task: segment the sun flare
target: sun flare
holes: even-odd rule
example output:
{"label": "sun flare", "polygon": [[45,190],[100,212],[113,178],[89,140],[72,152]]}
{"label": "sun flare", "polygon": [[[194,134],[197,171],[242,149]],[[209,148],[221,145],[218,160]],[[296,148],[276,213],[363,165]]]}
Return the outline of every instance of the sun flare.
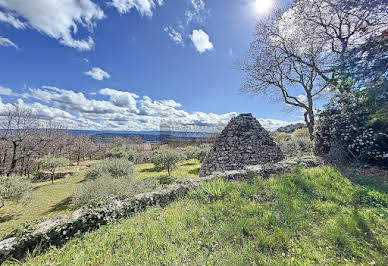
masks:
{"label": "sun flare", "polygon": [[270,10],[274,5],[274,0],[255,0],[254,5],[255,11],[259,13],[260,14],[264,14],[269,12]]}

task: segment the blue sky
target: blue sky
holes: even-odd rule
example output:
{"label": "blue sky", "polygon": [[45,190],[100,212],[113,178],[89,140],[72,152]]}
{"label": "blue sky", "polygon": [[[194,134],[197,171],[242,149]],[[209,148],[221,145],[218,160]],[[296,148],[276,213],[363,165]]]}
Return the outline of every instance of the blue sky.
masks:
{"label": "blue sky", "polygon": [[57,120],[70,128],[79,129],[132,130],[156,130],[160,123],[175,125],[188,124],[221,126],[238,113],[250,112],[261,121],[264,126],[271,129],[289,122],[301,120],[300,112],[286,113],[284,103],[272,103],[264,96],[252,97],[238,92],[245,74],[233,69],[234,63],[244,55],[252,38],[256,18],[261,15],[255,7],[253,0],[178,0],[65,0],[61,1],[41,0],[0,0],[0,111],[12,104],[26,105],[40,116]]}

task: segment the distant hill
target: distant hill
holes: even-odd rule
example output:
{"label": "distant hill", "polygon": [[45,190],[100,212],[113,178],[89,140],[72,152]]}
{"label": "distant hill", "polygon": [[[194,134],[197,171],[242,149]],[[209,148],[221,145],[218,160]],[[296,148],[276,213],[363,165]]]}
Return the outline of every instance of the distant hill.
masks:
{"label": "distant hill", "polygon": [[74,136],[84,135],[89,136],[93,138],[100,138],[105,139],[115,137],[125,137],[123,138],[132,137],[140,137],[143,141],[148,142],[160,142],[167,139],[180,138],[188,139],[201,138],[207,137],[213,135],[213,133],[195,132],[184,132],[162,131],[104,131],[82,130],[69,130],[69,133]]}
{"label": "distant hill", "polygon": [[299,123],[295,124],[292,124],[282,127],[279,128],[275,131],[278,132],[292,133],[296,130],[301,128],[305,128],[307,126],[303,123]]}

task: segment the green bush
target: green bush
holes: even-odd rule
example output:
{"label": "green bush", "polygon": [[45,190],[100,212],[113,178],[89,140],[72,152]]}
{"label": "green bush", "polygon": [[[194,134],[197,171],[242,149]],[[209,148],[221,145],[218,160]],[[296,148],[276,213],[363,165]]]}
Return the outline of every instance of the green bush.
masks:
{"label": "green bush", "polygon": [[364,189],[365,190],[361,190],[359,195],[360,197],[360,201],[361,203],[371,207],[377,207],[375,208],[382,207],[388,207],[388,201],[387,196],[379,192],[374,190],[370,190]]}
{"label": "green bush", "polygon": [[168,171],[168,175],[171,176],[171,172],[176,166],[178,162],[184,160],[186,157],[184,153],[177,150],[162,146],[158,149],[153,151],[151,156],[151,160],[157,169],[161,170],[165,169]]}
{"label": "green bush", "polygon": [[309,134],[307,128],[296,129],[292,134],[288,134],[283,132],[276,132],[272,135],[275,142],[281,149],[283,153],[286,157],[294,157],[310,155],[313,153],[313,141],[310,140]]}
{"label": "green bush", "polygon": [[189,146],[185,149],[184,153],[185,153],[187,159],[196,159],[202,162],[206,155],[210,150],[212,146],[211,144],[201,144],[199,147],[195,146]]}
{"label": "green bush", "polygon": [[140,180],[136,179],[132,174],[128,176],[123,176],[115,178],[111,178],[111,176],[103,176],[96,179],[87,181],[77,188],[75,190],[72,195],[71,205],[75,209],[89,204],[96,203],[105,199],[115,197],[121,198],[125,198],[129,197],[145,192],[151,191],[156,188],[159,184],[158,179],[144,179]]}
{"label": "green bush", "polygon": [[114,178],[123,177],[134,177],[135,173],[135,169],[134,164],[126,159],[107,159],[100,163],[91,167],[87,172],[85,178],[87,180],[94,180],[99,178],[108,177]]}
{"label": "green bush", "polygon": [[139,154],[136,151],[132,150],[125,150],[122,148],[113,148],[113,149],[109,151],[106,155],[106,158],[113,159],[126,159],[133,162],[136,160]]}
{"label": "green bush", "polygon": [[354,94],[346,94],[336,95],[326,106],[324,111],[319,114],[319,119],[317,125],[317,129],[315,141],[315,153],[326,158],[330,161],[337,162],[339,157],[333,156],[339,154],[346,159],[360,162],[372,164],[387,165],[388,159],[388,130],[378,123],[371,123],[370,119],[371,115],[367,105],[362,102]]}
{"label": "green bush", "polygon": [[5,205],[5,201],[22,202],[27,202],[31,198],[33,189],[32,184],[27,180],[22,177],[18,176],[12,176],[0,175],[0,208]]}

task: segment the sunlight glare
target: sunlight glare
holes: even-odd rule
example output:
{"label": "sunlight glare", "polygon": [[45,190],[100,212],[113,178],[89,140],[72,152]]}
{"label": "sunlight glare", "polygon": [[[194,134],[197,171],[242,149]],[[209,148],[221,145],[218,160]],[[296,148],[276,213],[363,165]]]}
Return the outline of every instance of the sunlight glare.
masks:
{"label": "sunlight glare", "polygon": [[268,12],[272,8],[274,4],[273,0],[255,0],[254,5],[255,10],[260,14],[264,14]]}

